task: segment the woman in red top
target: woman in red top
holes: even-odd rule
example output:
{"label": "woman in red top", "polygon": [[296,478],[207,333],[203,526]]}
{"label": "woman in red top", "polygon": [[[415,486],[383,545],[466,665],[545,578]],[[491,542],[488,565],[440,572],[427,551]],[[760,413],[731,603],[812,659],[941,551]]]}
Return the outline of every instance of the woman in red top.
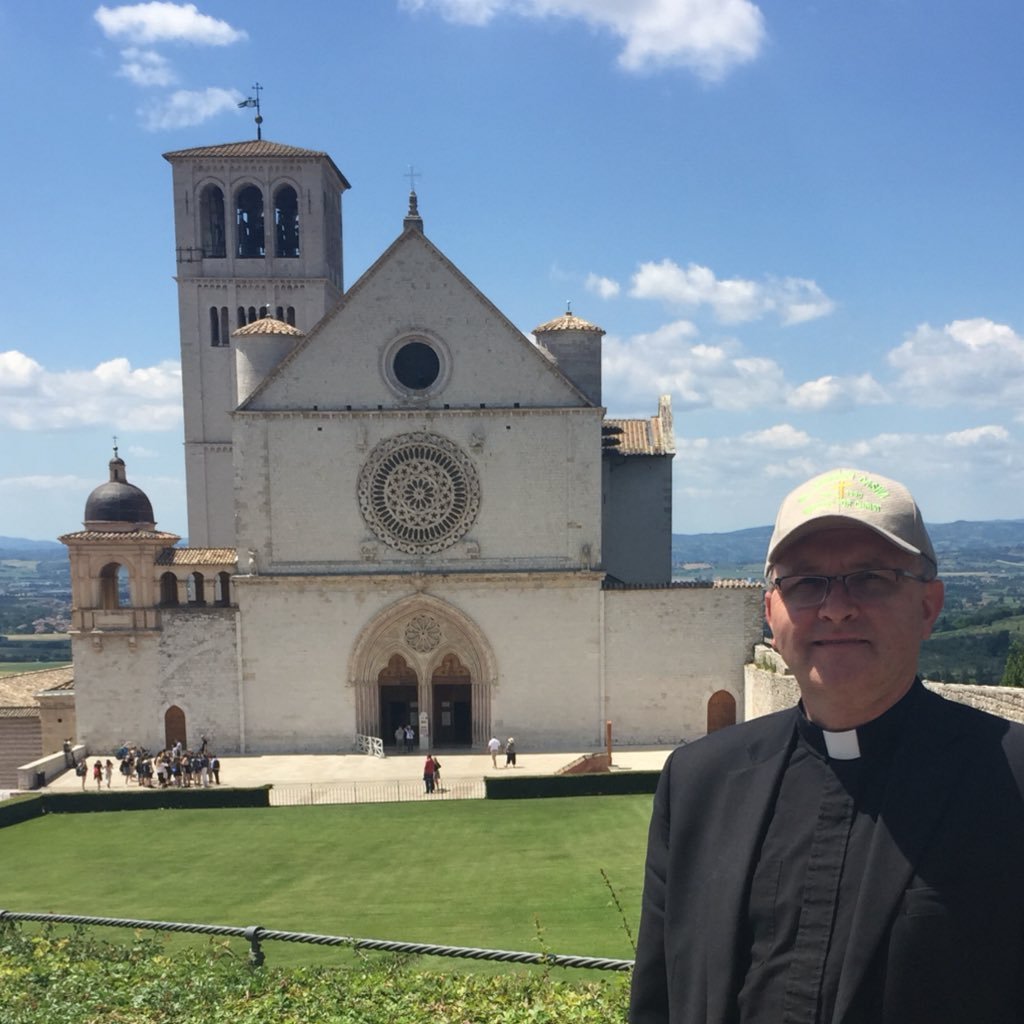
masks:
{"label": "woman in red top", "polygon": [[428,753],[425,760],[423,770],[423,777],[426,793],[430,794],[434,792],[434,774],[435,770],[434,761],[432,755]]}

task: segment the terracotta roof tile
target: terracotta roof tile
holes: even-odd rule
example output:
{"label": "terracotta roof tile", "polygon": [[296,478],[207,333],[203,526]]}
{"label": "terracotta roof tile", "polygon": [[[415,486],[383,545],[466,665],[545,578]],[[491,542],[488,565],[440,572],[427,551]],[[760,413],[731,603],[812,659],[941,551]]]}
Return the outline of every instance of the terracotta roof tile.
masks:
{"label": "terracotta roof tile", "polygon": [[665,446],[658,416],[647,419],[605,419],[605,425],[618,428],[622,432],[612,436],[618,436],[619,444],[609,449],[624,455],[664,455],[673,453],[674,447]]}
{"label": "terracotta roof tile", "polygon": [[173,163],[177,159],[214,158],[238,158],[242,159],[263,158],[281,158],[322,159],[327,161],[335,171],[346,189],[351,186],[326,152],[307,149],[265,140],[247,140],[239,142],[217,144],[167,152],[163,154],[164,158]]}
{"label": "terracotta roof tile", "polygon": [[296,337],[305,337],[304,332],[295,327],[275,318],[265,317],[239,328],[232,332],[232,337],[244,337],[262,335],[284,335]]}
{"label": "terracotta roof tile", "polygon": [[159,531],[132,530],[128,531],[116,531],[84,530],[59,536],[58,540],[65,543],[70,540],[79,541],[161,540],[172,544],[181,539],[175,534]]}
{"label": "terracotta roof tile", "polygon": [[159,566],[185,566],[194,565],[223,566],[227,565],[234,566],[237,562],[237,551],[233,548],[205,548],[191,547],[183,548],[173,547],[164,549],[157,557],[155,564]]}
{"label": "terracotta roof tile", "polygon": [[588,331],[602,334],[606,333],[603,329],[570,313],[566,313],[534,328],[532,333],[536,334],[546,332],[566,330]]}
{"label": "terracotta roof tile", "polygon": [[38,706],[37,694],[44,691],[67,688],[73,688],[73,668],[68,666],[54,669],[46,669],[0,676],[0,707],[21,707]]}

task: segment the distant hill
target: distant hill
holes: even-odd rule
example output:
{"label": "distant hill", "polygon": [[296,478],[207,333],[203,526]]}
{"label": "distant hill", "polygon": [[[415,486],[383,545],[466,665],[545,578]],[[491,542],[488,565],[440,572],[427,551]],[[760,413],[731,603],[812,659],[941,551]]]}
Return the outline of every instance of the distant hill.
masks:
{"label": "distant hill", "polygon": [[[1024,519],[983,521],[959,521],[943,524],[927,524],[940,561],[945,554],[957,562],[1007,557],[1024,562]],[[745,566],[762,564],[772,532],[772,526],[762,526],[724,533],[672,534],[672,561],[675,566],[704,563],[714,566]]]}
{"label": "distant hill", "polygon": [[58,558],[66,558],[67,549],[60,542],[45,540],[34,540],[0,536],[0,559],[35,560],[49,561]]}

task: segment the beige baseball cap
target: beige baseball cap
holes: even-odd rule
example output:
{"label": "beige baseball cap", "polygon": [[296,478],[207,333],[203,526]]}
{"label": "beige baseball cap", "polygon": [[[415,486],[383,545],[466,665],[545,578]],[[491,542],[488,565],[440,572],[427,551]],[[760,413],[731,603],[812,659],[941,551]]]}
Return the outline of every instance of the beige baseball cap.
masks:
{"label": "beige baseball cap", "polygon": [[790,492],[781,504],[769,546],[765,569],[766,576],[783,549],[801,537],[818,531],[859,525],[872,530],[900,549],[924,557],[937,567],[936,555],[919,509],[910,492],[900,483],[875,473],[849,468],[836,468],[814,477]]}

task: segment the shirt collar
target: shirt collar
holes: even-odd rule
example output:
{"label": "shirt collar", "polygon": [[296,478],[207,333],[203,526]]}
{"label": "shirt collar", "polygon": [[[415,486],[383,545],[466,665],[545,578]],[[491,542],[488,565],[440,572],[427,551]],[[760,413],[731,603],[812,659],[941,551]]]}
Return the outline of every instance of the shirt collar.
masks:
{"label": "shirt collar", "polygon": [[820,756],[830,760],[852,760],[862,757],[870,759],[889,754],[895,748],[907,716],[923,691],[923,685],[918,677],[904,696],[894,705],[878,717],[852,730],[840,731],[826,731],[808,719],[801,700],[798,722],[798,732],[801,740]]}

